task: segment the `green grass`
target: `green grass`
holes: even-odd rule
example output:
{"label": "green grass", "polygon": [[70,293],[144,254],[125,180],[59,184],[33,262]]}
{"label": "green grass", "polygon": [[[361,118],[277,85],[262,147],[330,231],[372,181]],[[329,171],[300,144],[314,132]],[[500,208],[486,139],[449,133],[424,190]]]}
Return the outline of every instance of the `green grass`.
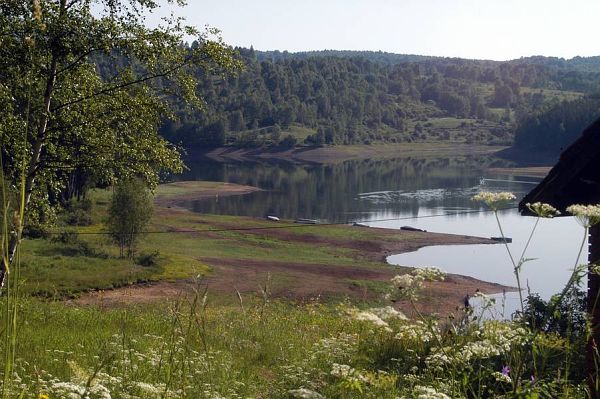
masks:
{"label": "green grass", "polygon": [[[335,307],[316,304],[296,306],[288,303],[270,303],[265,306],[255,299],[245,298],[244,311],[239,307],[209,306],[205,309],[195,308],[196,315],[190,320],[190,306],[182,302],[178,303],[104,310],[92,307],[78,308],[35,300],[22,300],[17,367],[17,371],[28,383],[27,398],[50,391],[41,384],[36,386],[36,379],[49,381],[49,375],[61,381],[77,381],[92,375],[94,369],[100,368],[102,372],[127,382],[163,383],[171,377],[174,390],[186,387],[189,397],[202,398],[214,397],[216,393],[230,397],[284,397],[287,389],[295,388],[294,379],[287,367],[304,362],[314,351],[314,346],[323,338],[327,338],[358,327],[339,317]],[[163,368],[150,362],[151,357],[162,358]],[[172,340],[178,343],[176,348],[171,346]],[[135,369],[122,368],[125,363]],[[195,316],[202,324],[195,324]]]}
{"label": "green grass", "polygon": [[[361,310],[346,305],[327,305],[316,301],[308,304],[263,300],[258,296],[244,296],[237,306],[213,305],[212,296],[204,297],[200,286],[198,297],[153,304],[118,308],[76,307],[34,299],[22,299],[19,304],[19,322],[14,387],[14,392],[26,398],[67,397],[69,392],[88,387],[92,399],[107,397],[99,395],[103,390],[110,391],[111,397],[161,398],[166,397],[213,398],[292,398],[291,390],[302,388],[336,399],[371,398],[521,397],[525,398],[548,397],[585,398],[580,362],[577,367],[567,362],[582,361],[579,354],[583,340],[573,347],[565,338],[543,333],[534,336],[520,325],[508,322],[466,323],[462,318],[442,320],[443,325],[430,318],[408,321],[387,318],[386,327],[378,326],[357,313]],[[505,365],[510,367],[511,382],[502,382],[497,376]],[[373,287],[371,282],[351,281],[358,289],[368,286],[385,291],[385,285]],[[449,396],[424,396],[424,386],[431,392],[442,392]],[[536,386],[529,384],[530,375],[536,375]],[[372,310],[362,308],[366,315],[373,315]],[[442,352],[447,359],[434,360]],[[339,367],[346,367],[346,372],[340,374]]]}
{"label": "green grass", "polygon": [[[403,234],[401,238],[378,234],[375,230],[354,228],[349,226],[301,226],[282,220],[281,225],[289,223],[292,227],[285,229],[290,238],[283,239],[270,235],[270,231],[219,231],[210,233],[206,231],[254,227],[272,227],[273,223],[260,219],[220,215],[203,215],[175,209],[157,208],[148,230],[166,233],[141,235],[136,254],[159,252],[158,262],[151,266],[139,266],[134,260],[118,258],[118,247],[111,242],[102,222],[110,197],[110,190],[93,190],[89,196],[92,202],[92,226],[58,226],[53,231],[76,230],[82,233],[69,243],[56,242],[54,234],[48,239],[26,239],[22,245],[23,263],[22,274],[25,292],[46,296],[69,296],[91,289],[107,289],[144,281],[178,280],[210,275],[210,267],[201,259],[208,258],[259,261],[351,266],[380,268],[386,264],[365,258],[359,251],[339,245],[318,245],[293,238],[306,236],[332,240],[372,240],[411,239],[410,234]],[[219,187],[222,183],[208,182],[194,182],[194,184],[158,186],[157,193],[174,197],[194,191]],[[182,228],[185,232],[173,232]]]}
{"label": "green grass", "polygon": [[551,89],[540,89],[536,88],[522,87],[520,92],[523,94],[536,93],[540,93],[544,95],[544,102],[553,101],[570,101],[575,100],[584,96],[584,93],[574,91]]}
{"label": "green grass", "polygon": [[184,182],[178,182],[162,184],[157,187],[154,194],[157,196],[166,197],[175,197],[187,194],[192,194],[196,192],[201,192],[204,190],[213,190],[218,189],[226,183],[221,182],[201,181],[186,181]]}
{"label": "green grass", "polygon": [[467,118],[462,119],[449,117],[445,117],[443,118],[429,118],[425,124],[431,124],[433,128],[452,129],[456,129],[461,127],[466,124],[474,123],[478,120],[475,119]]}
{"label": "green grass", "polygon": [[282,129],[281,135],[284,137],[289,134],[295,137],[299,143],[305,142],[304,141],[307,137],[316,133],[316,130],[302,126],[293,124],[287,129]]}

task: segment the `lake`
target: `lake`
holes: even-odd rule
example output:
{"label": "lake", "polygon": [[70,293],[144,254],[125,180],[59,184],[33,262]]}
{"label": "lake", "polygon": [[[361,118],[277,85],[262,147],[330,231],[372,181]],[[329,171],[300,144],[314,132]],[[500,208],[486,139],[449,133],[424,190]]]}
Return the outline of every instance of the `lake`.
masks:
{"label": "lake", "polygon": [[[397,228],[407,225],[435,232],[452,233],[487,237],[500,235],[494,215],[470,198],[479,191],[511,191],[519,198],[507,206],[515,207],[520,199],[538,183],[541,179],[511,174],[501,175],[488,175],[486,169],[513,166],[509,161],[487,155],[467,156],[424,158],[413,157],[378,160],[354,160],[331,165],[294,163],[282,161],[230,162],[218,162],[204,158],[187,161],[190,170],[181,178],[185,180],[212,180],[256,186],[265,190],[242,196],[224,197],[213,200],[190,201],[184,205],[195,212],[263,217],[270,214],[283,218],[307,218],[339,223],[362,222],[374,227]],[[523,265],[522,283],[545,298],[560,290],[570,274],[584,231],[570,216],[556,219],[540,221],[526,257],[535,259]],[[389,256],[388,263],[415,267],[436,266],[449,272],[471,276],[483,280],[514,286],[515,282],[505,245],[445,246],[427,247],[415,252]],[[500,212],[500,218],[506,235],[514,240],[508,246],[517,259],[520,255],[534,223],[534,218],[520,216],[515,208]],[[515,294],[507,294],[507,311],[515,308]]]}

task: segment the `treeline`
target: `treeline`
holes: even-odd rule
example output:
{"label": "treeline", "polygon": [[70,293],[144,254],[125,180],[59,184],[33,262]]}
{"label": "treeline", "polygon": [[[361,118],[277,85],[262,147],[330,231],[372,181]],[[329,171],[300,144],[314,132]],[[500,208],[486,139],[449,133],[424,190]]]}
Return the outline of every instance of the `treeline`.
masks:
{"label": "treeline", "polygon": [[[443,117],[465,119],[470,128],[460,140],[508,144],[512,142],[516,120],[526,115],[539,112],[562,99],[560,94],[568,90],[583,93],[596,92],[600,79],[600,63],[596,60],[565,60],[535,57],[507,62],[483,61],[370,52],[329,51],[300,53],[262,52],[240,48],[239,53],[245,69],[233,76],[216,76],[197,71],[200,93],[206,104],[204,111],[189,114],[182,105],[175,121],[165,121],[160,131],[164,137],[189,149],[206,148],[230,145],[247,147],[260,146],[292,146],[301,142],[312,145],[361,143],[453,138],[430,120]],[[300,128],[304,134],[297,134],[294,128]]]}
{"label": "treeline", "polygon": [[597,118],[600,117],[600,96],[594,95],[572,101],[565,101],[554,105],[548,109],[527,116],[520,120],[515,133],[515,146],[519,148],[532,149],[553,153],[557,153],[563,150],[579,137],[584,129]]}

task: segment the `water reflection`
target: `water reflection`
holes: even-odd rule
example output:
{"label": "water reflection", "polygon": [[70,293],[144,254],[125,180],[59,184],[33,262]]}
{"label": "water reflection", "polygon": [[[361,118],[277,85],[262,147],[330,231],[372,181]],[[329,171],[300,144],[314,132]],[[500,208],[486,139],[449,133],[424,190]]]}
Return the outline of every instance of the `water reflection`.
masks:
{"label": "water reflection", "polygon": [[254,216],[274,215],[285,218],[303,217],[333,222],[343,222],[370,219],[383,214],[418,214],[421,208],[470,209],[474,206],[468,198],[480,188],[483,171],[488,167],[510,166],[507,161],[488,156],[466,156],[450,158],[402,158],[394,159],[349,161],[334,165],[296,164],[280,161],[234,162],[217,162],[206,159],[187,160],[191,170],[182,178],[186,180],[214,180],[256,186],[266,190],[243,196],[221,198],[217,201],[191,201],[183,205],[197,212]]}
{"label": "water reflection", "polygon": [[[189,172],[181,178],[188,180],[214,180],[256,186],[266,190],[243,196],[222,197],[217,201],[191,201],[181,204],[197,212],[261,217],[268,214],[291,219],[298,217],[316,219],[332,222],[367,221],[373,226],[393,228],[409,225],[430,231],[490,237],[499,235],[495,219],[491,212],[472,213],[486,210],[469,198],[481,190],[514,192],[519,199],[532,189],[539,179],[514,175],[498,176],[486,176],[486,169],[513,166],[508,162],[488,155],[439,158],[402,158],[394,159],[349,161],[334,165],[296,164],[281,161],[233,162],[220,163],[206,159],[188,160]],[[570,217],[541,221],[527,256],[536,259],[523,266],[523,283],[545,299],[560,290],[568,278],[583,231]],[[516,285],[504,245],[476,245],[427,247],[413,253],[390,256],[389,263],[411,266],[437,266],[448,271],[510,286]],[[506,233],[514,242],[508,245],[518,259],[534,222],[534,218],[522,217],[513,209],[502,213],[501,217]],[[517,307],[516,294],[509,294],[506,300],[506,311],[509,315]],[[517,200],[509,205],[516,206]]]}

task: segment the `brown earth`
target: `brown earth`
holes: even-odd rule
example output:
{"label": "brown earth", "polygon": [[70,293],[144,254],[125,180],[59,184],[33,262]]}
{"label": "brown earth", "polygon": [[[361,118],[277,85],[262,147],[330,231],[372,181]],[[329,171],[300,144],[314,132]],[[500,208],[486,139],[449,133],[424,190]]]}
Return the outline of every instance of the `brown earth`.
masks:
{"label": "brown earth", "polygon": [[[408,271],[385,263],[386,257],[392,254],[408,252],[430,245],[491,244],[490,240],[484,238],[425,232],[411,232],[389,229],[367,228],[372,239],[355,240],[320,236],[308,233],[303,229],[298,233],[283,229],[244,230],[244,234],[255,234],[269,239],[350,249],[355,253],[356,264],[320,264],[316,258],[313,263],[256,260],[227,258],[200,258],[199,260],[211,267],[212,273],[198,282],[186,280],[142,284],[112,290],[87,293],[74,301],[81,305],[96,305],[112,307],[117,305],[153,302],[190,295],[199,285],[214,295],[235,298],[238,292],[244,295],[260,294],[261,287],[268,286],[272,297],[300,301],[311,301],[317,298],[325,300],[348,298],[359,300],[379,300],[382,296],[381,288],[394,276]],[[419,311],[430,313],[449,314],[462,304],[466,294],[472,294],[477,290],[487,294],[498,293],[511,288],[458,275],[449,275],[445,281],[432,283],[427,286],[424,300],[419,301]],[[381,261],[381,267],[363,266],[361,261]],[[397,307],[407,312],[412,310],[408,303],[398,303]],[[212,227],[227,228],[232,226],[224,222]],[[187,212],[170,208],[169,212]],[[348,226],[349,230],[359,228]]]}
{"label": "brown earth", "polygon": [[[204,259],[213,266],[214,274],[199,281],[186,281],[146,283],[111,290],[90,292],[74,300],[74,304],[107,307],[155,302],[187,297],[197,290],[203,291],[207,289],[210,295],[229,295],[232,299],[239,293],[243,295],[259,294],[261,289],[268,286],[271,297],[299,301],[307,301],[352,298],[358,300],[379,300],[382,294],[357,283],[361,280],[387,282],[398,272],[394,268],[368,269],[357,267],[332,267],[328,265],[269,262],[256,262],[245,260]],[[499,293],[510,288],[497,284],[480,281],[471,277],[449,274],[443,282],[428,283],[424,289],[423,299],[417,302],[417,308],[420,312],[447,315],[455,311],[462,306],[466,294],[472,295],[478,290],[486,294]],[[408,313],[413,311],[411,303],[399,302],[394,306]]]}

